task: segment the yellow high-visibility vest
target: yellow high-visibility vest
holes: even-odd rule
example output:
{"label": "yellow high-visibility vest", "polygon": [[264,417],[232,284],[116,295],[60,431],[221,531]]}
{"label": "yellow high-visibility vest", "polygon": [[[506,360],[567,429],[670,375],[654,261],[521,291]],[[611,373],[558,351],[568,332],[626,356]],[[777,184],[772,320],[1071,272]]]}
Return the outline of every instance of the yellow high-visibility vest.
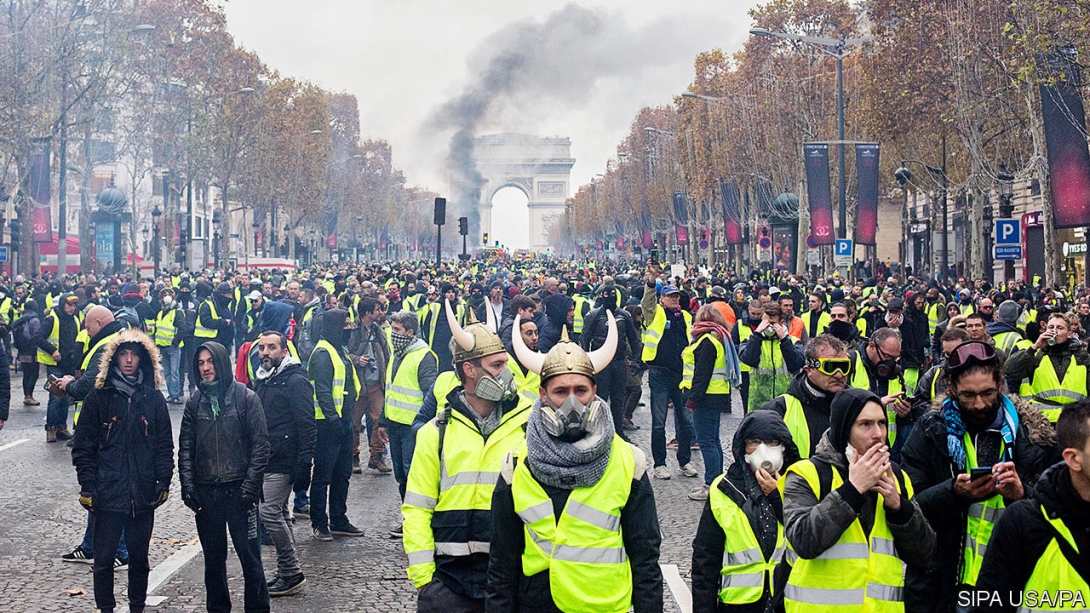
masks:
{"label": "yellow high-visibility vest", "polygon": [[679,387],[683,389],[691,389],[695,372],[695,350],[704,341],[710,342],[716,351],[716,357],[710,380],[707,387],[706,394],[730,395],[730,386],[726,370],[725,351],[723,345],[714,333],[706,333],[685,348],[682,353],[683,367],[683,377]]}
{"label": "yellow high-visibility vest", "polygon": [[[346,368],[340,354],[332,344],[323,339],[316,344],[314,351],[308,361],[308,370],[313,357],[319,350],[327,352],[332,363],[334,371],[332,383],[332,396],[338,417],[342,417],[345,400],[345,384],[347,376]],[[355,397],[349,399],[350,403],[355,403],[361,390],[361,386],[355,368],[348,368],[351,372],[355,386]],[[315,391],[314,396],[315,419],[324,420],[325,418],[317,399]]]}

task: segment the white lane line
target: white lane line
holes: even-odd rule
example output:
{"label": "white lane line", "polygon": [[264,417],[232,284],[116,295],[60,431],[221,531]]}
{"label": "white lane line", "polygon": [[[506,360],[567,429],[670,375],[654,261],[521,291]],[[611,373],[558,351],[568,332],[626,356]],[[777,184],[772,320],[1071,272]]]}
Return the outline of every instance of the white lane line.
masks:
{"label": "white lane line", "polygon": [[671,564],[660,564],[665,580],[673,596],[678,608],[681,613],[691,613],[692,609],[692,600],[691,593],[681,576],[677,565]]}
{"label": "white lane line", "polygon": [[0,451],[3,451],[29,441],[31,439],[20,439],[13,442],[0,446]]}
{"label": "white lane line", "polygon": [[[186,564],[202,551],[200,544],[185,545],[149,572],[147,593],[149,594],[153,592]],[[166,597],[152,596],[148,595],[147,604],[151,606],[155,606],[165,601]]]}

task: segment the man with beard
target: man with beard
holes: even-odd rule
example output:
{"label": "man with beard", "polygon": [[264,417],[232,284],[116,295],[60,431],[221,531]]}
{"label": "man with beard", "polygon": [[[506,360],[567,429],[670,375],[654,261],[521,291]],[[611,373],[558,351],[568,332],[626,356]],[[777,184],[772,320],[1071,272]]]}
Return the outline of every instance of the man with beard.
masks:
{"label": "man with beard", "polygon": [[743,418],[734,435],[732,448],[734,461],[725,473],[714,480],[693,541],[692,569],[693,613],[714,613],[721,611],[748,613],[764,613],[773,596],[774,577],[784,547],[782,502],[775,483],[780,474],[800,458],[788,428],[780,417],[770,412],[756,411]]}
{"label": "man with beard", "polygon": [[827,334],[813,338],[806,346],[805,353],[806,361],[802,371],[794,377],[785,393],[762,407],[774,411],[782,416],[798,449],[799,456],[804,459],[812,456],[822,436],[829,426],[830,404],[834,395],[846,387],[851,364],[846,347],[840,340]]}
{"label": "man with beard", "polygon": [[488,611],[496,613],[523,611],[531,609],[573,611],[634,611],[638,613],[663,611],[662,573],[659,566],[660,530],[651,486],[646,474],[646,460],[642,452],[617,436],[604,402],[596,396],[595,374],[611,362],[617,346],[617,333],[611,324],[608,338],[599,350],[587,354],[565,338],[546,355],[532,354],[517,338],[513,346],[520,360],[541,376],[542,385],[526,426],[526,440],[503,460],[492,503],[487,596]]}
{"label": "man with beard", "polygon": [[1087,369],[1090,364],[1090,357],[1084,344],[1072,334],[1070,323],[1064,314],[1056,312],[1049,316],[1045,329],[1030,348],[1015,352],[1006,363],[1004,369],[1008,380],[1023,381],[1018,395],[1030,400],[1053,422],[1057,421],[1062,406],[1085,398],[1089,395]]}
{"label": "man with beard", "polygon": [[995,521],[1008,504],[1032,494],[1037,478],[1052,462],[1053,429],[1046,418],[1022,399],[1002,393],[1003,370],[999,359],[991,345],[971,340],[954,348],[946,362],[945,373],[948,386],[945,397],[937,398],[930,411],[919,419],[902,452],[904,470],[912,479],[920,508],[938,534],[935,554],[923,565],[909,565],[906,574],[905,611],[954,612],[959,590],[974,588]]}
{"label": "man with beard", "polygon": [[[361,298],[357,306],[357,327],[350,336],[348,348],[361,383],[362,389],[353,411],[354,438],[353,445],[353,473],[362,473],[360,462],[360,442],[366,434],[369,450],[368,468],[387,475],[393,471],[384,461],[384,445],[373,432],[383,412],[385,375],[390,358],[390,348],[385,332],[390,329],[384,326],[386,314],[381,302],[375,298],[367,296]],[[361,419],[366,427],[360,427]]]}
{"label": "man with beard", "polygon": [[912,407],[907,398],[907,392],[912,390],[906,387],[899,365],[902,347],[902,340],[899,332],[891,328],[881,328],[874,333],[869,341],[865,341],[856,352],[848,354],[852,361],[852,371],[849,378],[851,387],[869,390],[882,398],[882,403],[886,410],[888,422],[888,437],[891,449],[891,455],[896,463],[900,461],[900,451],[918,415],[912,415]]}
{"label": "man with beard", "polygon": [[[1018,501],[1010,506],[995,525],[976,588],[988,594],[999,594],[1001,603],[985,602],[975,611],[1003,611],[1052,609],[1087,610],[1090,594],[1086,552],[1090,549],[1090,403],[1082,401],[1065,407],[1056,424],[1056,433],[1063,460],[1049,468],[1036,484],[1034,498]],[[1032,593],[1040,603],[1035,606],[1027,600]],[[1066,593],[1068,602],[1058,603],[1058,598]],[[1052,599],[1052,603],[1043,602],[1045,598]]]}
{"label": "man with beard", "polygon": [[288,352],[288,341],[281,332],[268,330],[261,333],[256,342],[260,363],[254,378],[257,393],[265,413],[270,446],[269,458],[263,481],[263,501],[259,508],[261,519],[277,551],[277,573],[269,588],[270,597],[284,596],[297,592],[306,581],[298,562],[291,526],[292,517],[287,503],[293,488],[307,490],[311,476],[311,463],[314,453],[316,434],[315,418],[308,403],[298,401],[313,396],[313,388],[301,363]]}
{"label": "man with beard", "polygon": [[[521,395],[533,401],[537,396],[537,391],[540,387],[540,379],[537,373],[533,372],[519,360],[512,348],[508,348],[509,357],[508,368],[514,373],[516,383]],[[537,351],[539,345],[538,341],[539,337],[537,326],[532,317],[524,320],[520,314],[515,316],[519,319],[519,334],[524,345],[532,351]]]}
{"label": "man with beard", "polygon": [[419,591],[416,610],[454,613],[484,611],[490,538],[492,493],[503,458],[524,439],[524,428],[532,403],[517,390],[514,375],[508,367],[508,357],[492,324],[473,323],[460,327],[448,302],[444,309],[453,335],[456,384],[448,393],[436,395],[436,416],[418,430],[402,508],[404,548],[408,558],[408,575]]}
{"label": "man with beard", "polygon": [[[584,351],[598,350],[608,337],[610,314],[615,322],[619,338],[626,342],[633,355],[637,355],[643,350],[639,335],[628,313],[623,309],[617,307],[617,291],[614,285],[603,285],[598,289],[595,307],[585,316],[583,332],[578,341]],[[613,360],[596,376],[601,396],[609,405],[614,424],[622,424],[624,416],[625,385],[628,377],[628,369],[625,361],[626,351],[622,346],[614,353]],[[627,440],[619,427],[616,434]]]}
{"label": "man with beard", "polygon": [[946,393],[947,385],[944,369],[947,357],[960,345],[970,340],[967,332],[961,328],[954,327],[947,330],[943,334],[941,340],[942,352],[933,362],[931,367],[919,378],[916,389],[912,396],[913,411],[918,415],[923,415],[929,410],[934,399],[944,397]]}

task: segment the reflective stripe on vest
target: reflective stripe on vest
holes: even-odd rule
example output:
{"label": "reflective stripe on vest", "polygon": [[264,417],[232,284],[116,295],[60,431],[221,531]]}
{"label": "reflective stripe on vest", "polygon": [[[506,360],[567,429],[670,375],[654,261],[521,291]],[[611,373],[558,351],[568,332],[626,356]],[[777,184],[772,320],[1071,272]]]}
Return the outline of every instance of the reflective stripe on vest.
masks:
{"label": "reflective stripe on vest", "polygon": [[[836,544],[813,559],[801,559],[790,548],[787,555],[793,566],[784,594],[787,613],[836,612],[903,612],[903,566],[897,554],[893,536],[887,523],[883,499],[880,494],[875,502],[874,523],[868,538],[857,517],[841,535]],[[819,495],[819,474],[811,460],[803,460],[792,465],[787,471],[805,478],[815,495]],[[912,496],[911,484],[907,475],[902,473],[905,487],[902,492],[899,479],[897,486],[902,495]],[[838,470],[832,469],[832,492],[844,482]]]}
{"label": "reflective stripe on vest", "polygon": [[[1005,506],[1002,495],[998,494],[990,498],[972,503],[969,508],[964,541],[961,582],[970,585],[975,585],[981,568],[986,550],[996,523],[1004,512]],[[967,432],[964,436],[964,444],[966,455],[967,472],[979,466],[971,436]],[[1007,461],[1010,457],[1004,444],[998,461]]]}
{"label": "reflective stripe on vest", "polygon": [[1087,386],[1087,367],[1076,362],[1073,356],[1069,357],[1070,362],[1066,370],[1063,381],[1060,382],[1050,356],[1045,355],[1041,360],[1032,377],[1032,395],[1029,399],[1031,403],[1038,407],[1054,424],[1057,420],[1062,406],[1086,398]]}
{"label": "reflective stripe on vest", "polygon": [[[657,356],[658,346],[666,327],[667,317],[665,310],[661,305],[657,305],[654,317],[643,333],[643,339],[642,360],[646,363],[654,360]],[[685,324],[685,338],[690,338],[690,333],[692,322],[692,317],[687,311],[681,310]]]}
{"label": "reflective stripe on vest", "polygon": [[[46,339],[48,343],[59,350],[59,317],[55,311],[52,313],[53,325]],[[57,361],[53,359],[52,354],[45,353],[42,349],[37,348],[37,358],[39,362],[48,366],[53,365],[57,365]]]}
{"label": "reflective stripe on vest", "polygon": [[[1037,561],[1032,574],[1022,591],[1023,603],[1018,612],[1071,611],[1086,611],[1087,601],[1090,597],[1090,585],[1070,563],[1059,546],[1057,538],[1054,534],[1052,539],[1041,556]],[[1042,504],[1040,509],[1046,520],[1068,544],[1070,548],[1082,556],[1087,552],[1080,552],[1069,529],[1062,520],[1050,517]],[[1067,602],[1059,602],[1060,594],[1069,594]],[[1033,602],[1029,602],[1031,594],[1036,596]]]}
{"label": "reflective stripe on vest", "polygon": [[423,404],[425,391],[418,388],[418,372],[419,366],[424,357],[430,354],[435,355],[426,347],[421,347],[408,352],[401,361],[395,374],[394,368],[395,359],[391,358],[387,364],[385,399],[385,415],[387,419],[402,424],[411,425],[413,421]]}
{"label": "reflective stripe on vest", "polygon": [[[739,334],[739,342],[738,353],[741,354],[741,344],[747,341],[753,334],[753,329],[748,325],[742,324],[740,323],[738,328]],[[739,367],[741,372],[752,372],[753,368],[739,360]]]}
{"label": "reflective stripe on vest", "polygon": [[540,375],[528,369],[524,375],[514,356],[509,356],[507,366],[514,375],[515,381],[521,397],[528,400],[532,403],[536,401],[540,396],[540,388],[541,386]]}
{"label": "reflective stripe on vest", "polygon": [[928,319],[929,334],[934,335],[936,328],[942,321],[940,318],[940,314],[945,314],[945,308],[938,300],[934,303],[926,307]]}
{"label": "reflective stripe on vest", "polygon": [[163,316],[162,310],[153,322],[155,344],[159,346],[166,347],[172,345],[177,331],[174,322],[177,309],[171,309],[167,315]]}
{"label": "reflective stripe on vest", "polygon": [[1016,332],[1010,331],[998,334],[993,337],[996,347],[1002,351],[1009,359],[1015,349],[1022,349],[1033,345],[1028,341],[1023,339],[1022,335]]}
{"label": "reflective stripe on vest", "polygon": [[785,545],[783,524],[777,522],[776,544],[771,556],[766,559],[747,515],[737,504],[721,491],[719,486],[725,476],[719,475],[709,487],[709,505],[714,517],[726,536],[721,573],[719,598],[722,603],[733,605],[751,604],[761,599],[766,584],[773,590],[773,573],[783,556]]}
{"label": "reflective stripe on vest", "polygon": [[585,297],[578,295],[573,296],[574,304],[573,333],[578,334],[582,334],[584,323],[584,318],[583,305],[590,303]]}
{"label": "reflective stripe on vest", "polygon": [[[350,370],[354,381],[356,397],[349,400],[354,404],[360,392],[361,386],[355,368],[346,369],[340,354],[332,344],[323,339],[316,344],[314,351],[308,361],[308,369],[315,353],[320,350],[327,351],[334,369],[331,392],[336,412],[339,418],[343,415],[343,409],[345,398],[345,386],[347,374],[346,370]],[[314,396],[315,420],[325,420],[324,414],[319,406],[315,391]]]}
{"label": "reflective stripe on vest", "polygon": [[784,421],[788,428],[797,447],[801,459],[806,459],[810,457],[811,453],[810,435],[807,421],[802,403],[798,398],[786,392],[782,397],[786,406]]}
{"label": "reflective stripe on vest", "polygon": [[[780,345],[782,340],[775,337],[769,339],[761,335],[756,335],[750,342],[760,342],[760,360],[758,365],[751,374],[749,386],[749,410],[755,410],[760,409],[766,404],[786,392],[789,388],[792,376],[787,367]],[[792,344],[798,343],[798,339],[788,334],[784,339],[789,339]]]}
{"label": "reflective stripe on vest", "polygon": [[[876,388],[872,386],[872,381],[870,376],[867,372],[862,360],[861,351],[857,351],[855,359],[854,372],[850,383],[851,387],[869,390],[877,394]],[[891,407],[885,407],[888,422],[887,427],[888,442],[891,448],[896,440],[897,432],[897,414]],[[888,390],[886,395],[895,395],[904,390],[900,377],[888,381]]]}
{"label": "reflective stripe on vest", "polygon": [[[206,326],[200,315],[200,306],[197,307],[198,316],[195,325],[194,336],[200,338],[205,338],[214,339],[217,335],[217,331]],[[210,306],[210,317],[214,320],[220,319],[213,299],[206,299],[205,302]]]}
{"label": "reflective stripe on vest", "polygon": [[554,514],[552,501],[526,466],[526,446],[524,442],[514,454],[518,461],[512,479],[511,488],[515,511],[524,522],[525,546],[521,560],[523,576],[531,576],[547,569],[553,602],[561,611],[592,611],[604,613],[626,613],[632,606],[632,571],[625,551],[620,522],[622,509],[628,501],[635,470],[634,450],[615,434],[605,474],[592,486],[573,489],[559,518]]}
{"label": "reflective stripe on vest", "polygon": [[709,382],[705,393],[723,395],[730,394],[730,386],[727,378],[725,352],[723,345],[715,334],[706,333],[694,342],[690,344],[682,351],[683,369],[683,378],[679,389],[691,389],[695,372],[695,349],[706,340],[712,344],[716,351],[716,357]]}

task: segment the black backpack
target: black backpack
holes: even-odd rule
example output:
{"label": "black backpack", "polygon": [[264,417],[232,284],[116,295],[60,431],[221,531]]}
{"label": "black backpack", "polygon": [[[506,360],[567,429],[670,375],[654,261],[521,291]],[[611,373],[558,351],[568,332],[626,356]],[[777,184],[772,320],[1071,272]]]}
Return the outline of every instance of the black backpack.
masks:
{"label": "black backpack", "polygon": [[33,351],[35,346],[30,332],[30,328],[29,324],[30,318],[20,318],[13,323],[12,332],[14,343],[18,351],[25,354]]}

